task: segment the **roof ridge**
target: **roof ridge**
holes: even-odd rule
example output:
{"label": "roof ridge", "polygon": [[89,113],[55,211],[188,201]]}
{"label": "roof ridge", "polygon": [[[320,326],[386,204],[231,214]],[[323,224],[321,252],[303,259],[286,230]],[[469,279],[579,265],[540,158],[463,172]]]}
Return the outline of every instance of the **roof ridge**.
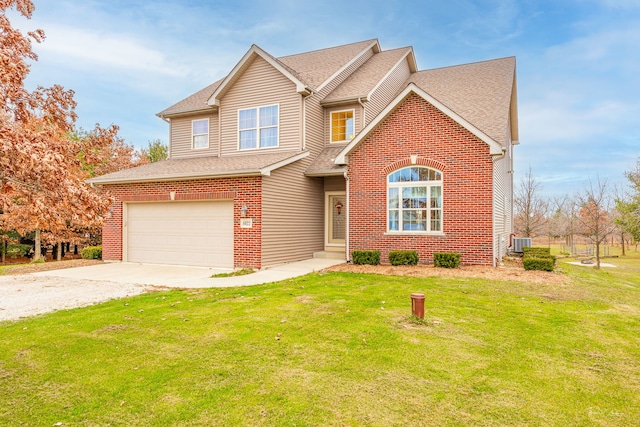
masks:
{"label": "roof ridge", "polygon": [[333,49],[342,48],[358,44],[365,43],[371,43],[379,40],[375,38],[373,39],[363,40],[361,41],[334,46],[318,49],[286,55],[278,57],[277,59],[282,59],[291,57],[301,55],[319,52]]}
{"label": "roof ridge", "polygon": [[452,65],[445,66],[415,71],[417,73],[429,71],[442,70],[449,68],[452,68],[471,65],[481,64],[490,62],[494,62],[509,59],[516,59],[515,55],[510,56],[485,60],[471,62],[467,63]]}

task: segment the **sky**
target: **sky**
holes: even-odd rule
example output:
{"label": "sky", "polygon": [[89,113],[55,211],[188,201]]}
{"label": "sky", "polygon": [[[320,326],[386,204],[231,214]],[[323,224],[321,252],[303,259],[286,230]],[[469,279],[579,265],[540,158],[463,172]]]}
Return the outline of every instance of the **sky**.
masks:
{"label": "sky", "polygon": [[381,0],[315,0],[225,1],[185,0],[34,0],[36,9],[30,21],[8,12],[14,26],[23,30],[44,29],[46,41],[33,47],[40,59],[32,65],[27,87],[60,85],[75,91],[79,128],[92,129],[97,122],[104,126],[116,124],[126,142],[139,148],[158,138],[168,144],[169,126],[155,114],[226,75],[254,43],[276,57],[377,38],[383,50],[413,45],[419,69],[429,69],[512,56],[516,56],[520,145],[515,148],[515,176],[516,186],[530,169],[544,197],[571,196],[599,180],[613,187],[626,185],[624,172],[634,169],[640,155],[640,0],[447,0],[397,1]]}

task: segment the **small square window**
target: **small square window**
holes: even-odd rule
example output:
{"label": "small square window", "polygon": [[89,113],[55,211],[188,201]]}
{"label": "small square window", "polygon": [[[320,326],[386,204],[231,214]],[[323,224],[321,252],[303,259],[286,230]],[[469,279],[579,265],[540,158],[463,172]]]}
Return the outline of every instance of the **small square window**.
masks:
{"label": "small square window", "polygon": [[349,110],[347,111],[337,111],[331,113],[331,142],[346,142],[351,140],[355,137],[354,120],[354,110]]}

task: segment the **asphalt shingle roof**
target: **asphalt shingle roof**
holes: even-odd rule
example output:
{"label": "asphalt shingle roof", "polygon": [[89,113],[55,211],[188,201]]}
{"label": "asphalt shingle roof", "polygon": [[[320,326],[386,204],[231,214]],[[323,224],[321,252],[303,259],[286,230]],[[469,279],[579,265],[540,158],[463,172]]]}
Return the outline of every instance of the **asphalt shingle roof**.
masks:
{"label": "asphalt shingle roof", "polygon": [[[277,58],[268,55],[280,64],[299,80],[313,88],[317,87],[369,46],[378,42],[373,39],[350,44]],[[223,78],[171,106],[156,115],[163,117],[171,115],[213,109],[206,104],[209,99],[225,78]]]}
{"label": "asphalt shingle roof", "polygon": [[315,89],[369,46],[378,41],[376,39],[372,39],[355,43],[298,54],[276,58],[283,64],[296,71],[297,76],[304,82],[308,84]]}
{"label": "asphalt shingle roof", "polygon": [[207,101],[222,82],[223,78],[217,81],[195,93],[157,114],[158,116],[162,117],[170,115],[205,110],[211,110],[211,107],[207,105]]}
{"label": "asphalt shingle roof", "polygon": [[289,159],[293,159],[302,152],[292,151],[269,153],[223,157],[212,156],[180,159],[171,159],[115,172],[88,180],[89,183],[98,184],[109,184],[131,182],[194,179],[221,176],[245,176],[258,174],[264,169]]}
{"label": "asphalt shingle roof", "polygon": [[413,83],[455,112],[497,142],[504,145],[509,125],[511,98],[514,81],[516,61],[514,57],[505,58],[422,71],[412,74],[405,84]]}
{"label": "asphalt shingle roof", "polygon": [[347,99],[352,99],[360,97],[366,97],[401,58],[411,52],[411,47],[395,49],[380,52],[374,55],[364,64],[360,67],[335,89],[323,99],[322,104],[329,103]]}
{"label": "asphalt shingle roof", "polygon": [[305,172],[305,175],[310,176],[318,176],[341,175],[346,171],[346,167],[343,165],[336,165],[334,161],[338,153],[343,150],[346,144],[337,144],[324,148],[322,152],[314,159],[312,163]]}

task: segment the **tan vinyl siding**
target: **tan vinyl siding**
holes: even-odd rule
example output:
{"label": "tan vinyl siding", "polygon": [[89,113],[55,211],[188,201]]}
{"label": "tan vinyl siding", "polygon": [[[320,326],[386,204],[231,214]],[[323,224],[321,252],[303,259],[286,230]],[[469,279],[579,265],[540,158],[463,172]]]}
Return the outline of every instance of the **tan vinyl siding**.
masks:
{"label": "tan vinyl siding", "polygon": [[[201,114],[192,116],[176,118],[172,118],[170,122],[170,158],[174,159],[218,155],[219,150],[218,143],[218,114]],[[209,148],[205,149],[192,149],[192,143],[191,139],[192,133],[192,120],[209,119]]]}
{"label": "tan vinyl siding", "polygon": [[[311,96],[306,99],[306,141],[307,149],[311,151],[313,156],[317,155],[329,141],[327,130],[324,108],[320,105],[320,101],[330,93],[350,75],[374,55],[373,50],[370,49],[333,80],[329,83],[318,93]],[[356,131],[361,130],[361,123],[356,121]]]}
{"label": "tan vinyl siding", "polygon": [[[494,258],[500,263],[501,257],[506,254],[509,243],[509,235],[512,231],[513,227],[513,185],[512,160],[509,155],[508,149],[505,156],[498,160],[494,161],[493,168],[493,243]],[[507,145],[511,141],[507,138]]]}
{"label": "tan vinyl siding", "polygon": [[324,238],[324,214],[323,207],[324,187],[322,178],[309,178],[302,175],[310,162],[306,159],[284,167],[272,172],[271,176],[263,177],[262,218],[262,266],[268,266],[298,260],[311,258],[314,252],[323,250]]}
{"label": "tan vinyl siding", "polygon": [[398,64],[396,68],[388,75],[387,79],[376,88],[371,95],[369,102],[365,104],[365,121],[364,126],[371,122],[394,98],[402,88],[402,86],[409,76],[410,72],[408,61],[406,59]]}
{"label": "tan vinyl siding", "polygon": [[324,177],[324,191],[346,191],[346,182],[344,177],[340,176],[334,176],[330,177]]}
{"label": "tan vinyl siding", "polygon": [[[301,150],[301,110],[300,95],[296,91],[295,84],[263,59],[258,57],[247,68],[225,95],[221,101],[220,111],[221,121],[221,156],[244,153],[271,152],[282,149],[289,150]],[[278,129],[279,147],[251,150],[238,151],[238,110],[273,105],[279,105],[279,124]]]}

